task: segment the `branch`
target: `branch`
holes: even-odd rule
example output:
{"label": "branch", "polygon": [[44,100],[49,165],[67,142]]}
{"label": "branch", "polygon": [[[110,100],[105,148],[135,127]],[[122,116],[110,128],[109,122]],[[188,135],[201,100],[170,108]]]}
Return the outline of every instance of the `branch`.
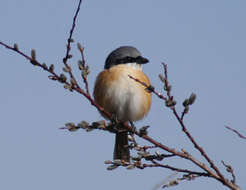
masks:
{"label": "branch", "polygon": [[[67,40],[66,53],[65,57],[63,58],[63,62],[65,66],[64,71],[69,73],[70,79],[74,86],[75,86],[79,87],[78,83],[75,78],[72,72],[72,71],[71,67],[67,64],[68,59],[72,58],[72,56],[70,53],[71,47],[71,43],[75,41],[72,38],[73,34],[76,24],[77,17],[79,13],[82,0],[79,0],[79,3],[76,10],[75,14],[73,18],[73,21],[72,26],[70,30],[69,36]],[[78,44],[78,48],[82,56],[82,65],[83,67],[81,69],[80,65],[78,65],[80,69],[82,72],[83,82],[85,83],[86,87],[86,93],[89,97],[90,95],[88,87],[87,75],[89,74],[89,67],[86,71],[88,72],[85,72],[85,68],[84,49],[80,44],[79,42]]]}
{"label": "branch", "polygon": [[[64,84],[64,88],[68,88],[69,86],[69,90],[72,91],[74,90],[85,97],[87,100],[101,112],[107,116],[109,118],[111,118],[111,114],[107,112],[99,105],[95,102],[93,98],[82,89],[77,83],[77,85],[71,84],[74,82],[70,81],[69,83],[64,75],[65,74],[57,74],[54,70],[54,66],[52,63],[49,67],[45,64],[42,64],[38,61],[36,60],[35,56],[31,57],[19,50],[17,44],[13,44],[15,45],[12,47],[0,41],[0,45],[4,46],[4,47],[13,51],[27,59],[29,61],[35,66],[39,67],[51,74],[49,77],[49,79],[56,81],[57,81]],[[35,50],[32,50],[32,55],[34,55]]]}
{"label": "branch", "polygon": [[[146,140],[156,146],[162,149],[178,156],[187,160],[189,160],[202,169],[207,172],[207,176],[213,177],[225,185],[231,188],[232,189],[238,190],[239,188],[224,178],[221,178],[221,176],[216,174],[211,170],[203,163],[197,160],[186,151],[184,149],[183,152],[178,151],[172,148],[170,148],[156,141],[150,137],[146,134],[144,134],[135,130],[133,130],[132,126],[131,126],[126,123],[124,123],[124,125],[127,130],[132,132],[138,136]],[[49,78],[57,81],[71,87],[71,90],[75,90],[77,92],[81,94],[89,100],[91,104],[110,118],[111,118],[111,115],[107,112],[94,101],[89,94],[87,94],[84,90],[79,87],[79,85],[73,85],[65,80],[62,76],[62,73],[60,76],[54,72],[54,66],[47,67],[45,64],[40,64],[36,59],[35,55],[35,51],[32,51],[32,57],[29,56],[22,52],[18,50],[17,45],[14,45],[14,47],[12,47],[2,42],[0,42],[0,44],[9,49],[16,52],[27,59],[28,60],[34,65],[42,68],[46,71],[52,74]],[[201,147],[197,145],[197,144],[193,138],[189,133],[186,128],[183,122],[177,113],[174,106],[171,106],[171,110],[172,109],[174,114],[180,123],[182,127],[183,130],[191,140],[196,148],[200,151],[202,155],[206,155],[206,154]],[[156,92],[157,96],[166,101],[170,100],[170,97],[173,101],[173,98],[169,92],[169,94],[168,99]],[[213,169],[213,167],[217,168],[214,165],[210,164]],[[210,163],[212,163],[213,162],[209,159]],[[108,130],[109,132],[109,129],[105,129]],[[151,90],[154,91],[154,89]]]}
{"label": "branch", "polygon": [[[198,144],[187,129],[183,121],[184,114],[188,112],[184,110],[180,117],[177,112],[175,107],[176,103],[173,96],[171,94],[171,85],[169,85],[168,76],[167,65],[164,63],[162,63],[164,68],[164,75],[166,76],[159,75],[160,79],[164,84],[164,89],[167,93],[167,97],[163,98],[165,96],[159,96],[160,93],[153,93],[155,94],[161,99],[165,101],[167,107],[169,107],[178,121],[183,131],[194,146],[201,154],[207,161],[210,165],[210,167],[217,173],[215,173],[211,170],[203,163],[197,160],[186,151],[180,152],[170,148],[158,142],[146,135],[141,135],[137,133],[134,133],[160,148],[176,155],[177,155],[182,158],[189,160],[199,167],[207,172],[208,176],[210,176],[216,179],[222,183],[223,184],[232,189],[239,189],[239,187],[232,183],[227,179],[226,179],[213,162],[208,156],[201,146],[198,145]],[[193,104],[196,98],[196,94],[192,94],[189,99],[185,100],[183,104],[186,109],[188,106]],[[135,78],[131,76],[128,76],[132,79],[146,87],[146,88],[152,92],[154,92],[154,87],[150,86],[148,86],[144,83],[138,79]]]}
{"label": "branch", "polygon": [[[184,124],[182,119],[181,118],[178,114],[176,110],[175,106],[171,107],[173,113],[180,124],[182,128],[183,131],[189,139],[193,144],[194,146],[208,162],[212,168],[216,171],[217,175],[219,175],[222,181],[225,181],[225,178],[218,169],[213,162],[208,156],[204,150],[202,149],[191,135]],[[165,86],[167,87],[169,86],[168,77],[167,65],[164,63],[163,63],[165,78],[166,78],[165,82]],[[171,96],[171,90],[167,90],[167,94],[169,99],[173,99],[173,96]]]}

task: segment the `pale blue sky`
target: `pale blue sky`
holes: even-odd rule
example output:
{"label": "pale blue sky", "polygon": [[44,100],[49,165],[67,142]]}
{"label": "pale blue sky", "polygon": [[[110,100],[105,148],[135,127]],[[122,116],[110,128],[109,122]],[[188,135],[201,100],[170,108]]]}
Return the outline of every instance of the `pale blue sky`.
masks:
{"label": "pale blue sky", "polygon": [[[74,35],[74,39],[85,46],[86,59],[91,69],[89,77],[91,92],[97,74],[102,70],[106,56],[112,50],[122,45],[132,45],[137,47],[151,62],[145,66],[144,70],[156,88],[163,90],[157,75],[162,71],[161,62],[165,61],[168,65],[170,81],[173,87],[173,93],[178,103],[178,110],[182,110],[182,101],[194,91],[198,97],[196,103],[191,109],[185,120],[189,130],[221,170],[228,176],[220,162],[222,159],[232,165],[237,176],[237,180],[242,189],[246,187],[245,161],[246,155],[245,150],[246,142],[223,127],[228,125],[246,134],[245,124],[246,90],[245,84],[246,56],[246,26],[245,22],[246,14],[246,2],[242,0],[231,1],[227,0],[157,0],[153,1],[139,0],[127,0],[121,1],[109,0],[99,1],[85,0],[82,5]],[[19,189],[31,190],[56,189],[62,190],[97,189],[115,189],[119,190],[134,189],[150,190],[173,172],[164,169],[126,170],[122,168],[112,171],[107,171],[103,162],[112,158],[114,139],[112,134],[96,131],[89,133],[82,131],[75,133],[58,130],[65,122],[86,120],[90,122],[102,119],[95,109],[80,95],[66,91],[58,83],[48,80],[48,74],[30,65],[23,57],[0,47],[0,60],[1,64],[0,75],[1,86],[0,101],[1,128],[0,139],[0,189],[8,190]],[[20,49],[29,54],[31,48],[35,48],[37,52],[37,59],[48,64],[55,64],[57,70],[61,71],[66,41],[78,1],[55,0],[51,1],[31,0],[0,1],[0,40],[9,44],[18,43]],[[135,125],[152,125],[148,133],[165,144],[178,149],[184,148],[190,151],[193,147],[183,133],[171,113],[158,98],[153,97],[153,104],[149,116]],[[228,189],[217,182],[205,178],[201,178],[191,182],[185,182],[171,189],[177,190],[200,189]],[[69,62],[76,68],[77,61],[80,57],[75,43],[71,52],[75,55]],[[174,163],[181,167],[190,167],[190,163],[176,158]],[[200,158],[199,152],[191,150],[191,153]]]}

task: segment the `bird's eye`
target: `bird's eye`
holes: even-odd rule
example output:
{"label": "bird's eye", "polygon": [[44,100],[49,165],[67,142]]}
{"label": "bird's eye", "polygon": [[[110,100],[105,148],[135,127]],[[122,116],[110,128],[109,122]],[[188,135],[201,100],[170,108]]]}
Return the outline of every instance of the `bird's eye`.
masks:
{"label": "bird's eye", "polygon": [[118,58],[115,62],[116,65],[120,64],[131,63],[136,62],[136,58],[130,57],[131,56],[126,56],[126,57],[119,59]]}

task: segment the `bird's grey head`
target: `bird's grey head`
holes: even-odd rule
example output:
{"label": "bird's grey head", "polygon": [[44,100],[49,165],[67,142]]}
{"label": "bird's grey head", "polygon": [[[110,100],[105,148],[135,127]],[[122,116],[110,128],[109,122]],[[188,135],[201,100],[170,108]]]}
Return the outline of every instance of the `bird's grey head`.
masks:
{"label": "bird's grey head", "polygon": [[134,47],[130,46],[121,46],[110,53],[107,58],[105,64],[104,69],[108,69],[113,66],[121,64],[129,64],[133,63],[139,65],[145,64],[149,62],[147,58],[142,57],[141,53]]}

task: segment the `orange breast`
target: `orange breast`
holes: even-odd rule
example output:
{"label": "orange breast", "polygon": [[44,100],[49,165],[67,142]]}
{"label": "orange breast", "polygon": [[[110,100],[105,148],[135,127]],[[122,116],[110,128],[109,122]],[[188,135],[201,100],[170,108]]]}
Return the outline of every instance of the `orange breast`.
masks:
{"label": "orange breast", "polygon": [[133,68],[128,65],[119,65],[103,71],[98,75],[95,85],[94,90],[94,95],[95,101],[107,111],[112,114],[115,114],[118,120],[123,121],[136,121],[141,119],[148,113],[151,106],[151,93],[147,91],[144,86],[129,78],[128,75],[130,75],[149,85],[150,83],[148,77],[139,69]]}

